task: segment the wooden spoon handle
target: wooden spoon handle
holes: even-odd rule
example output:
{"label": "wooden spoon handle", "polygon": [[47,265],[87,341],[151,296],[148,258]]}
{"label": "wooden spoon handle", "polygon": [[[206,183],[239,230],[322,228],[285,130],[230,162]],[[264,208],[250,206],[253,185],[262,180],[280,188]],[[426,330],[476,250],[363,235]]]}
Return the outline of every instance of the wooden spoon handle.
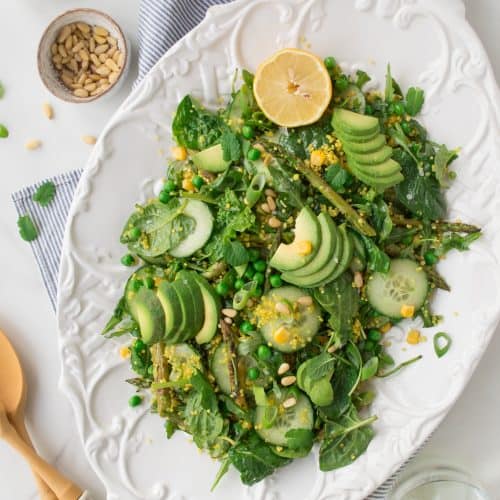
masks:
{"label": "wooden spoon handle", "polygon": [[[35,480],[37,484],[38,492],[41,500],[58,500],[56,496],[53,492],[38,474],[35,470],[32,470]],[[26,428],[23,418],[16,414],[10,418],[11,423],[21,438],[32,448],[34,448],[29,435]]]}
{"label": "wooden spoon handle", "polygon": [[8,419],[4,410],[0,407],[0,434],[2,438],[22,455],[30,465],[52,490],[59,500],[76,500],[82,495],[82,490],[39,456],[18,434]]}

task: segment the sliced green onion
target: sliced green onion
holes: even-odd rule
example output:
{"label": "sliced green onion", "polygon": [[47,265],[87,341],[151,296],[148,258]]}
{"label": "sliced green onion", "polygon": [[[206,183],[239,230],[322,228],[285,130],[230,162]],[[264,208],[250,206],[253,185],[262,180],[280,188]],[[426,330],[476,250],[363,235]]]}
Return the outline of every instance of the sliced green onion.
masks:
{"label": "sliced green onion", "polygon": [[252,388],[255,400],[257,406],[268,406],[267,396],[266,395],[263,387],[257,386],[253,386]]}
{"label": "sliced green onion", "polygon": [[233,298],[233,308],[237,310],[242,310],[246,305],[248,301],[252,296],[257,287],[257,282],[252,280],[244,285],[239,291],[237,291]]}
{"label": "sliced green onion", "polygon": [[390,376],[399,371],[403,368],[412,364],[415,362],[419,361],[424,356],[420,355],[401,363],[392,369],[384,373],[379,373],[376,375],[380,378],[382,378]]}
{"label": "sliced green onion", "polygon": [[252,180],[246,192],[245,198],[246,204],[250,207],[254,206],[257,203],[261,196],[266,183],[266,179],[265,175],[261,174],[257,174]]}
{"label": "sliced green onion", "polygon": [[[450,336],[444,332],[439,332],[434,335],[433,340],[434,349],[437,356],[439,358],[443,357],[449,350],[452,344],[452,340]],[[443,344],[440,340],[444,339],[445,343]]]}

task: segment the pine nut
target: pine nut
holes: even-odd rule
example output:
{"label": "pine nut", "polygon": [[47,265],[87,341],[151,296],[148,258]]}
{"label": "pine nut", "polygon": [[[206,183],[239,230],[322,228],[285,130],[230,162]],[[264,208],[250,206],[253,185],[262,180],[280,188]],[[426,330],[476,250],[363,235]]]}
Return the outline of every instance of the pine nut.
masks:
{"label": "pine nut", "polygon": [[361,272],[358,271],[354,273],[354,280],[353,280],[355,288],[362,288],[363,286],[364,281],[363,280],[363,276]]}
{"label": "pine nut", "polygon": [[221,311],[224,316],[226,316],[232,318],[236,317],[237,313],[238,312],[234,309],[230,308],[225,308]]}
{"label": "pine nut", "polygon": [[95,54],[91,53],[89,57],[90,57],[90,59],[94,64],[97,68],[98,67],[102,64],[101,63],[99,59]]}
{"label": "pine nut", "polygon": [[271,211],[269,205],[266,203],[262,203],[260,206],[261,210],[266,213],[270,213]]}
{"label": "pine nut", "polygon": [[327,349],[327,352],[332,353],[336,351],[337,347],[333,345],[331,346]]}
{"label": "pine nut", "polygon": [[80,41],[75,45],[73,46],[72,51],[73,53],[77,53],[84,48],[84,43],[81,41]]}
{"label": "pine nut", "polygon": [[51,52],[52,56],[56,56],[58,52],[58,48],[56,43],[53,43],[51,47]]}
{"label": "pine nut", "polygon": [[92,52],[94,52],[96,48],[96,43],[94,39],[92,37],[89,41],[89,50]]}
{"label": "pine nut", "polygon": [[268,225],[272,228],[277,228],[281,227],[282,223],[277,217],[273,216],[268,221]]}
{"label": "pine nut", "polygon": [[87,24],[83,22],[78,22],[77,21],[76,26],[82,33],[89,33],[90,31],[90,26]]}
{"label": "pine nut", "polygon": [[295,397],[290,397],[283,402],[283,407],[286,409],[290,408],[296,405],[297,401]]}
{"label": "pine nut", "polygon": [[107,59],[104,64],[113,71],[115,72],[119,72],[119,69],[116,63],[111,59]]}
{"label": "pine nut", "polygon": [[30,140],[25,143],[25,148],[28,150],[35,150],[41,147],[42,143],[40,140]]}
{"label": "pine nut", "polygon": [[101,65],[103,66],[98,67],[95,72],[100,75],[103,76],[107,76],[109,75],[111,71],[110,70],[107,66]]}
{"label": "pine nut", "polygon": [[88,61],[89,59],[89,53],[84,49],[83,49],[78,52],[78,53],[82,61]]}
{"label": "pine nut", "polygon": [[83,88],[88,91],[90,92],[96,89],[97,87],[96,83],[86,83]]}
{"label": "pine nut", "polygon": [[233,321],[230,317],[225,317],[224,320],[225,323],[229,325],[230,325],[234,322]]}
{"label": "pine nut", "polygon": [[117,50],[117,48],[116,46],[112,46],[106,53],[107,56],[111,58]]}
{"label": "pine nut", "polygon": [[88,135],[84,135],[83,137],[82,135],[82,141],[87,144],[89,145],[93,145],[95,144],[97,140],[95,136]]}
{"label": "pine nut", "polygon": [[113,72],[109,75],[108,79],[111,84],[115,83],[118,80],[119,74],[118,72]]}
{"label": "pine nut", "polygon": [[107,56],[104,52],[103,54],[99,54],[98,58],[101,63],[101,64],[105,63],[106,59],[107,61]]}
{"label": "pine nut", "polygon": [[94,34],[93,37],[98,44],[101,45],[106,43],[106,38],[98,35]]}
{"label": "pine nut", "polygon": [[117,40],[114,38],[110,36],[107,37],[107,42],[111,45],[116,47],[117,43]]}
{"label": "pine nut", "polygon": [[62,58],[60,54],[55,54],[57,55],[53,56],[52,60],[54,64],[62,63]]}
{"label": "pine nut", "polygon": [[279,302],[278,301],[275,305],[275,311],[281,314],[290,315],[290,310],[288,306],[285,303]]}
{"label": "pine nut", "polygon": [[282,375],[286,373],[290,369],[290,365],[287,363],[282,363],[279,367],[277,373],[279,374],[277,375]]}
{"label": "pine nut", "polygon": [[104,45],[100,45],[95,48],[94,53],[98,55],[101,54],[105,53],[109,48],[109,45],[107,44],[102,44]]}
{"label": "pine nut", "polygon": [[88,97],[89,94],[88,91],[82,88],[78,88],[74,90],[73,94],[77,97],[84,98]]}
{"label": "pine nut", "polygon": [[286,387],[287,386],[293,385],[296,381],[296,377],[292,375],[284,377],[281,380],[281,384]]}
{"label": "pine nut", "polygon": [[107,37],[109,33],[106,29],[100,26],[95,26],[94,29],[94,34],[95,34],[102,37]]}
{"label": "pine nut", "polygon": [[123,52],[117,51],[116,54],[119,54],[116,62],[120,68],[123,67],[125,59],[125,56]]}
{"label": "pine nut", "polygon": [[43,102],[42,108],[44,115],[51,121],[54,115],[52,106],[49,103],[45,102],[44,104]]}
{"label": "pine nut", "polygon": [[297,299],[297,303],[304,306],[310,306],[313,304],[313,300],[312,297],[308,296],[302,296]]}
{"label": "pine nut", "polygon": [[71,28],[68,24],[61,29],[61,30],[57,39],[58,44],[59,43],[61,43],[65,42],[66,38],[71,34]]}
{"label": "pine nut", "polygon": [[274,198],[277,196],[274,190],[273,190],[269,188],[264,191],[264,192],[266,196],[270,196]]}
{"label": "pine nut", "polygon": [[269,207],[271,211],[277,210],[276,209],[276,203],[273,197],[269,196],[268,196],[266,200]]}
{"label": "pine nut", "polygon": [[71,51],[73,44],[73,39],[70,35],[66,40],[64,44],[65,48],[67,52]]}
{"label": "pine nut", "polygon": [[67,51],[66,50],[63,44],[58,46],[58,51],[61,56],[61,57],[65,58],[68,57]]}

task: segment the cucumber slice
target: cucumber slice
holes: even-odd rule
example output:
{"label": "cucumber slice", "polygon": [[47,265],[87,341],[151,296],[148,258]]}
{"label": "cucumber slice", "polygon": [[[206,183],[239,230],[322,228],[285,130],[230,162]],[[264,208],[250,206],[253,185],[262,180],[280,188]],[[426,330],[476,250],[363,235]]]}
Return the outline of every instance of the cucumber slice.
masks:
{"label": "cucumber slice", "polygon": [[[306,395],[301,392],[297,389],[290,389],[282,391],[282,396],[279,401],[274,400],[274,395],[269,395],[268,400],[269,404],[277,408],[278,414],[274,421],[270,427],[266,427],[266,414],[268,411],[268,407],[262,406],[257,406],[254,418],[254,428],[261,438],[268,443],[280,446],[287,446],[286,432],[295,429],[303,429],[312,430],[314,423],[314,413],[310,402]],[[296,398],[296,404],[290,408],[285,409],[281,403],[292,397]]]}
{"label": "cucumber slice", "polygon": [[203,247],[210,237],[213,227],[213,217],[211,211],[205,203],[198,200],[189,199],[186,206],[183,211],[184,215],[188,216],[194,219],[195,223],[195,227],[192,233],[190,234],[168,253],[174,257],[179,258],[188,257],[198,250]]}
{"label": "cucumber slice", "polygon": [[170,345],[165,347],[164,354],[170,364],[169,381],[190,380],[195,371],[202,371],[203,367],[200,355],[188,344],[182,343],[183,344]]}
{"label": "cucumber slice", "polygon": [[[311,341],[319,329],[321,316],[317,304],[313,301],[311,305],[304,305],[298,302],[299,298],[309,297],[309,294],[298,288],[291,286],[285,286],[273,290],[263,297],[261,303],[254,311],[258,325],[265,340],[276,349],[282,352],[294,352],[302,348]],[[290,314],[277,312],[275,305],[279,303],[288,306]]]}
{"label": "cucumber slice", "polygon": [[215,380],[222,393],[229,395],[231,391],[229,369],[228,367],[229,353],[226,343],[223,342],[218,345],[213,354],[210,363],[210,369],[215,378]]}
{"label": "cucumber slice", "polygon": [[425,272],[419,264],[414,261],[407,259],[395,259],[391,261],[390,271],[386,274],[378,273],[374,273],[369,280],[366,289],[368,301],[379,313],[392,318],[401,318],[401,307],[404,305],[413,306],[417,312],[423,305],[427,295],[429,285],[427,277]]}

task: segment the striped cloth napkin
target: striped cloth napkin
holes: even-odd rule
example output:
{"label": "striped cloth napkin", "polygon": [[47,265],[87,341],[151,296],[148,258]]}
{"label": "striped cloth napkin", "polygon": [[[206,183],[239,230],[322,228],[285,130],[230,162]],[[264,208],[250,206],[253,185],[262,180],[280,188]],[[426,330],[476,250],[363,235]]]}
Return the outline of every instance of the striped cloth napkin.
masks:
{"label": "striped cloth napkin", "polygon": [[[72,171],[49,179],[57,186],[57,196],[48,207],[42,207],[32,200],[32,196],[44,181],[25,188],[11,195],[13,202],[19,215],[30,213],[40,232],[39,237],[31,243],[32,249],[39,268],[52,305],[55,311],[57,293],[58,271],[65,224],[75,189],[83,170]],[[139,67],[137,84],[172,45],[201,22],[205,15],[207,8],[215,4],[230,3],[230,0],[142,0],[139,9],[139,28],[138,32],[139,52]],[[384,500],[396,480],[397,473],[392,476],[365,500]]]}

